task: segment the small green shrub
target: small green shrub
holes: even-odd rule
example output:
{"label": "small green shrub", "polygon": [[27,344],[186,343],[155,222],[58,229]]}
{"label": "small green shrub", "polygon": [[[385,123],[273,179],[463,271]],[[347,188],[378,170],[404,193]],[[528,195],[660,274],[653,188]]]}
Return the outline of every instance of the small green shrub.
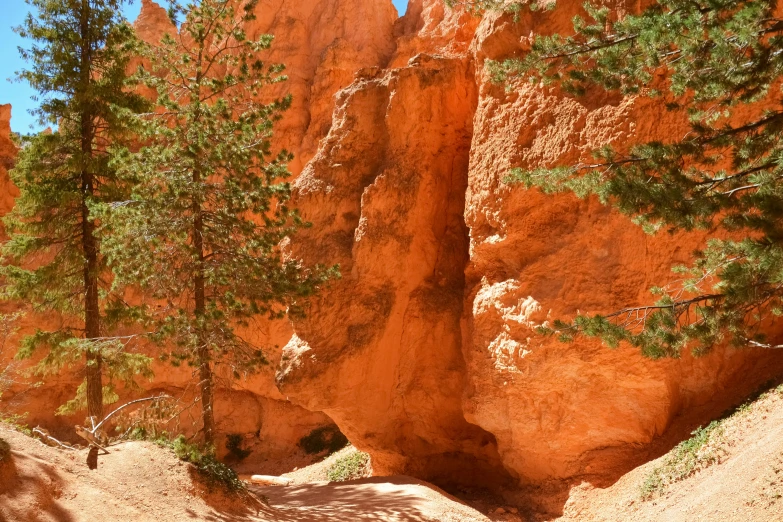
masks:
{"label": "small green shrub", "polygon": [[685,479],[696,472],[720,461],[722,455],[725,451],[726,442],[724,435],[727,421],[740,418],[752,412],[756,404],[760,401],[775,395],[783,396],[783,384],[773,381],[766,383],[755,393],[740,405],[728,411],[719,419],[712,422],[707,427],[701,427],[692,432],[693,436],[677,445],[671,452],[663,464],[655,468],[646,478],[641,487],[641,499],[649,499],[661,492],[671,484]]}
{"label": "small green shrub", "polygon": [[229,452],[230,458],[235,461],[243,461],[253,450],[246,450],[241,447],[243,440],[242,436],[238,434],[227,434],[226,448]]}
{"label": "small green shrub", "polygon": [[6,414],[0,411],[0,422],[28,436],[32,436],[32,431],[29,426],[25,423],[25,419],[28,413],[20,414]]}
{"label": "small green shrub", "polygon": [[[174,439],[170,439],[165,433],[152,441],[159,445],[171,449],[177,457],[183,461],[192,463],[205,480],[209,487],[222,487],[233,493],[243,492],[247,489],[233,469],[216,459],[213,448],[202,449],[199,445],[188,443],[184,435],[180,435]],[[133,432],[131,436],[139,440],[145,439],[143,430]]]}
{"label": "small green shrub", "polygon": [[221,486],[233,493],[242,492],[246,489],[245,484],[241,481],[236,473],[232,468],[221,462],[213,455],[208,454],[203,454],[198,461],[194,463],[199,471],[207,480],[209,486]]}
{"label": "small green shrub", "polygon": [[669,485],[683,480],[699,470],[707,467],[719,461],[722,452],[721,445],[725,419],[711,422],[711,423],[692,432],[692,437],[682,442],[675,447],[662,465],[654,469],[646,478],[641,487],[641,495],[643,499],[649,499]]}
{"label": "small green shrub", "polygon": [[[130,440],[157,440],[157,437],[151,437],[145,427],[135,427],[128,433],[127,438]],[[117,431],[121,431],[118,426]]]}
{"label": "small green shrub", "polygon": [[203,450],[196,444],[189,444],[184,436],[180,435],[175,439],[165,444],[172,449],[179,458],[184,461],[193,463],[202,475],[206,478],[208,485],[213,486],[222,486],[232,492],[236,492],[245,490],[245,485],[238,477],[236,473],[233,469],[217,460],[214,454],[214,448],[207,448]]}
{"label": "small green shrub", "polygon": [[325,451],[330,454],[340,450],[347,445],[349,441],[336,426],[325,426],[314,429],[307,435],[301,438],[298,444],[307,454],[319,454]]}
{"label": "small green shrub", "polygon": [[640,488],[640,495],[643,500],[646,500],[650,499],[663,489],[664,485],[663,477],[661,472],[661,468],[655,468],[645,479]]}
{"label": "small green shrub", "polygon": [[334,464],[327,470],[327,478],[331,481],[336,482],[350,480],[365,477],[369,469],[370,461],[369,454],[356,451],[336,460]]}

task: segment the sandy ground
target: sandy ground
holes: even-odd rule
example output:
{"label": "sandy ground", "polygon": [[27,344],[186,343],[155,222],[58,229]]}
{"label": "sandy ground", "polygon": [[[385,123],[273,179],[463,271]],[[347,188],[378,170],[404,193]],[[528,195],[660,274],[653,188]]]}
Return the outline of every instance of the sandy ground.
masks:
{"label": "sandy ground", "polygon": [[724,424],[722,460],[667,488],[651,500],[642,500],[641,486],[650,473],[666,459],[666,455],[633,470],[605,489],[585,483],[571,489],[561,517],[538,515],[518,504],[519,510],[489,498],[469,501],[473,508],[429,484],[409,477],[374,477],[339,483],[325,482],[326,470],[335,460],[355,450],[348,448],[317,464],[285,474],[295,482],[289,487],[250,487],[251,495],[243,499],[211,492],[201,484],[192,466],[178,460],[171,452],[147,442],[130,442],[111,447],[111,454],[101,456],[98,470],[89,471],[84,463],[86,451],[72,452],[55,449],[0,424],[0,436],[12,445],[11,464],[0,465],[0,522],[184,521],[325,522],[382,521],[387,522],[518,522],[553,520],[564,522],[693,522],[704,521],[735,522],[783,522],[783,388],[765,396]]}
{"label": "sandy ground", "polygon": [[461,522],[486,521],[490,519],[429,484],[417,481],[410,477],[399,476],[395,477],[376,477],[338,483],[321,482],[281,487],[253,488],[254,491],[267,497],[270,505],[275,509],[275,519],[284,522],[299,522],[406,521]]}
{"label": "sandy ground", "polygon": [[[110,447],[110,454],[100,456],[98,469],[90,472],[85,465],[86,451],[72,452],[50,448],[39,441],[0,425],[0,436],[10,444],[12,452],[11,464],[0,467],[0,522],[85,522],[104,521],[165,522],[192,521],[315,522],[322,521],[345,522],[353,521],[476,522],[490,519],[432,486],[408,477],[378,477],[340,483],[317,482],[296,484],[286,487],[252,487],[253,494],[267,498],[268,506],[248,498],[244,500],[209,492],[200,483],[191,465],[181,462],[170,452],[151,443],[129,442]],[[304,478],[308,471],[298,474]]]}

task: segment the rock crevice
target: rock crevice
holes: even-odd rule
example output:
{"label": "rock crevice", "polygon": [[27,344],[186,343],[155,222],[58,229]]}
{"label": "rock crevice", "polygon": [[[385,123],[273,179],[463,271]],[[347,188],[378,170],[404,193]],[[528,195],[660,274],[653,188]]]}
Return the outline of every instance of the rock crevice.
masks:
{"label": "rock crevice", "polygon": [[405,67],[360,72],[355,82],[339,94],[331,128],[319,151],[296,181],[296,203],[314,227],[293,239],[292,252],[310,262],[340,262],[343,277],[310,307],[307,318],[294,323],[296,337],[285,347],[277,381],[282,392],[305,407],[326,412],[361,449],[372,452],[374,470],[383,473],[408,473],[434,480],[456,479],[483,471],[488,478],[501,468],[491,435],[465,421],[460,407],[465,378],[460,329],[468,237],[463,215],[473,117],[476,101],[471,60],[421,53],[409,59]]}

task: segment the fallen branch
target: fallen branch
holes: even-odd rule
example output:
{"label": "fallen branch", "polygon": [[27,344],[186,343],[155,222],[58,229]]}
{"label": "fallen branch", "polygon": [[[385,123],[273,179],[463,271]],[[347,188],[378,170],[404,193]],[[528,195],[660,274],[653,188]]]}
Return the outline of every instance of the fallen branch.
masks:
{"label": "fallen branch", "polygon": [[142,402],[155,400],[168,399],[172,397],[165,395],[161,395],[159,396],[151,397],[134,400],[124,404],[110,413],[100,422],[93,428],[92,433],[93,434],[108,420],[114,415],[123,409],[131,405]]}
{"label": "fallen branch", "polygon": [[107,454],[110,452],[100,444],[96,436],[88,429],[78,425],[76,425],[75,428],[76,434],[78,435],[88,442],[90,445],[102,450]]}
{"label": "fallen branch", "polygon": [[108,444],[102,440],[99,442],[97,434],[102,425],[108,421],[113,416],[120,411],[127,407],[141,402],[165,399],[172,398],[166,395],[159,395],[161,396],[150,397],[134,400],[126,403],[116,409],[107,415],[96,425],[93,417],[90,417],[90,421],[93,426],[91,430],[82,426],[76,425],[75,430],[77,434],[88,442],[92,446],[101,449],[107,454],[110,452],[103,446]]}
{"label": "fallen branch", "polygon": [[60,441],[49,434],[47,430],[44,429],[39,426],[37,426],[31,431],[40,437],[44,439],[45,442],[51,442],[62,448],[70,450],[76,450],[77,448],[65,443]]}

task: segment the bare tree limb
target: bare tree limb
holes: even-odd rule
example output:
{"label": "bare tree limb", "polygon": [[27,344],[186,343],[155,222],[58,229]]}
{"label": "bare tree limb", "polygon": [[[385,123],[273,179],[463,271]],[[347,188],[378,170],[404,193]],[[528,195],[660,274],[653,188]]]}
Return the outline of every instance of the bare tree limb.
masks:
{"label": "bare tree limb", "polygon": [[159,396],[151,397],[134,400],[124,404],[116,409],[110,413],[99,423],[94,427],[91,433],[94,435],[97,430],[110,418],[117,413],[123,409],[131,405],[142,402],[155,400],[170,399],[171,397],[167,395],[161,395]]}

